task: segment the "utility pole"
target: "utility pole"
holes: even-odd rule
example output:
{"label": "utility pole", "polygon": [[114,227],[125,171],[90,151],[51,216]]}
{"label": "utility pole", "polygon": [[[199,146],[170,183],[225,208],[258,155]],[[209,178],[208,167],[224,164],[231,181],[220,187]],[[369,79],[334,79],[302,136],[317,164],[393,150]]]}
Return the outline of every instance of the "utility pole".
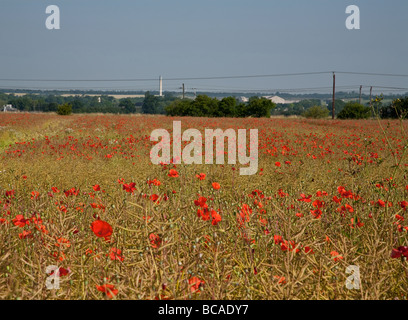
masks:
{"label": "utility pole", "polygon": [[335,117],[335,74],[333,71],[333,91],[332,106],[332,118],[334,121]]}
{"label": "utility pole", "polygon": [[182,97],[184,100],[185,96],[185,86],[183,82],[182,87]]}
{"label": "utility pole", "polygon": [[159,79],[159,96],[161,97],[163,95],[162,92],[162,76],[160,76]]}
{"label": "utility pole", "polygon": [[361,104],[362,92],[362,85],[360,85],[360,89],[359,100],[359,104]]}
{"label": "utility pole", "polygon": [[372,106],[372,88],[373,88],[371,85],[370,90],[370,109]]}

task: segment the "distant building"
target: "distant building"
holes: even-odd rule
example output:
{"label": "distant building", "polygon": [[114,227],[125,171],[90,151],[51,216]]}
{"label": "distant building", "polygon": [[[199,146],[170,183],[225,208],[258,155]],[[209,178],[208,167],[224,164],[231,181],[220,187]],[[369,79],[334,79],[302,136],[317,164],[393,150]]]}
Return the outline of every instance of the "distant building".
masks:
{"label": "distant building", "polygon": [[275,95],[276,96],[267,96],[263,97],[265,98],[272,101],[273,103],[278,104],[284,104],[286,103],[285,99],[284,99],[280,97]]}
{"label": "distant building", "polygon": [[18,112],[18,109],[14,108],[12,105],[8,104],[9,105],[3,105],[3,112]]}
{"label": "distant building", "polygon": [[302,100],[296,99],[292,99],[290,100],[285,100],[285,103],[288,104],[300,102]]}
{"label": "distant building", "polygon": [[242,97],[238,97],[238,101],[241,102],[245,103],[249,101],[249,98],[248,98],[244,96],[240,96]]}

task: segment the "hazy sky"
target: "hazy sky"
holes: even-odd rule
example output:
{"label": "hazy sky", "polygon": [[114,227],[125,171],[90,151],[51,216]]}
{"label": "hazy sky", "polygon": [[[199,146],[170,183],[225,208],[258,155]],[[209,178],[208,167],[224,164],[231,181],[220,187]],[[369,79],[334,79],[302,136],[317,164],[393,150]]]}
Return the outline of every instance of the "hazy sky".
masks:
{"label": "hazy sky", "polygon": [[[331,87],[332,78],[331,74],[288,77],[275,77],[242,79],[166,81],[166,78],[206,77],[333,71],[408,74],[408,0],[335,0],[292,0],[288,1],[262,0],[113,0],[109,1],[93,0],[0,0],[0,79],[119,79],[158,78],[162,74],[164,90],[177,90],[184,81],[187,91],[194,87],[198,90],[277,89]],[[157,90],[159,81],[130,82],[23,82],[0,80],[0,87],[50,87],[59,88],[70,87]],[[338,74],[336,81],[338,86],[371,86],[387,86],[408,88],[408,77],[392,77],[362,76]],[[344,11],[348,5],[359,5],[361,15],[360,30],[348,30],[345,25],[347,15]],[[47,15],[44,11],[48,5],[59,5],[61,30],[48,30],[45,25]]]}

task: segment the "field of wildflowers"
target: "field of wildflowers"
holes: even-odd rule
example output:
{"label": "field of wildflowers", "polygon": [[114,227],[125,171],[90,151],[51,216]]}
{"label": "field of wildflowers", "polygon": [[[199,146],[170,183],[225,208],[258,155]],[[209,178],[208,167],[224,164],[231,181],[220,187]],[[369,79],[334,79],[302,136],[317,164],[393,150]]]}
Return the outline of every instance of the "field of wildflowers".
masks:
{"label": "field of wildflowers", "polygon": [[[161,116],[82,115],[19,114],[0,114],[0,299],[260,299],[407,299],[408,283],[407,248],[408,167],[406,122],[381,120],[346,121],[291,119],[248,119],[176,118]],[[149,154],[154,142],[150,142],[150,133],[157,128],[171,130],[173,120],[181,120],[183,128],[259,129],[259,171],[253,176],[239,176],[239,165],[194,165],[152,165]],[[355,288],[346,287],[348,266],[358,266],[361,280]],[[59,272],[59,288],[47,289],[46,282],[53,272]],[[47,274],[46,268],[53,265],[59,268]]]}

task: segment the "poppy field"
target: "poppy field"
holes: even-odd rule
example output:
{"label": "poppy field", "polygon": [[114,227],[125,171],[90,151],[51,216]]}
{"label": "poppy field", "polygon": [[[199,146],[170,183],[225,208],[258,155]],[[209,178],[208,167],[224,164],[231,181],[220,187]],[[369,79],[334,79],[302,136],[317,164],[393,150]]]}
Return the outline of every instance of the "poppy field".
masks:
{"label": "poppy field", "polygon": [[[0,299],[138,299],[142,300],[187,299],[245,300],[282,299],[408,299],[408,240],[407,124],[396,120],[318,120],[271,118],[206,118],[123,115],[83,115],[61,116],[49,114],[5,113],[0,115]],[[174,119],[182,122],[183,129],[258,129],[258,171],[252,176],[239,175],[240,164],[167,164],[153,165],[148,155],[156,142],[149,141],[153,129],[163,128],[171,132]],[[59,274],[59,288],[48,289],[47,282],[55,271]],[[345,284],[356,273],[358,268],[359,280],[352,288]],[[48,266],[58,266],[52,272],[46,272]],[[354,273],[345,272],[349,266],[354,266]]]}

